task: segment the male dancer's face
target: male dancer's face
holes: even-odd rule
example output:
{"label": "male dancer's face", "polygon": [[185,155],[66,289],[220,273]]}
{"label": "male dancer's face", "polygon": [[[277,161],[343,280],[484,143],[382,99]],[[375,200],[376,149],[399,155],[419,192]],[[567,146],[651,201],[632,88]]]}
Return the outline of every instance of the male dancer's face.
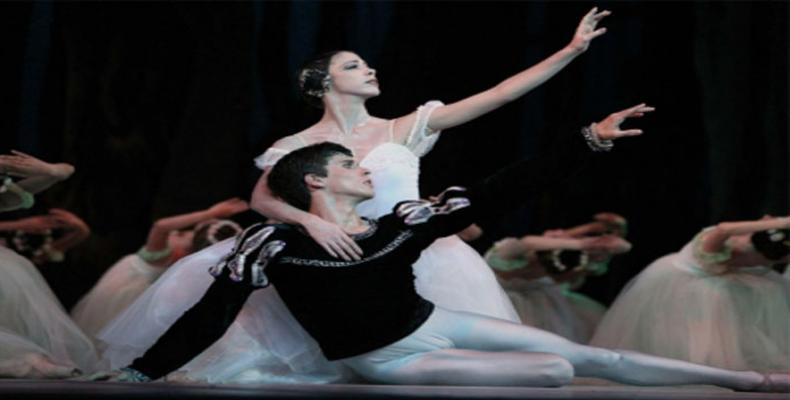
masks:
{"label": "male dancer's face", "polygon": [[334,196],[340,196],[349,197],[361,201],[374,197],[374,188],[370,177],[370,173],[367,169],[360,167],[353,157],[342,154],[337,154],[329,159],[326,167],[327,175],[324,179],[325,184],[324,187],[326,191]]}

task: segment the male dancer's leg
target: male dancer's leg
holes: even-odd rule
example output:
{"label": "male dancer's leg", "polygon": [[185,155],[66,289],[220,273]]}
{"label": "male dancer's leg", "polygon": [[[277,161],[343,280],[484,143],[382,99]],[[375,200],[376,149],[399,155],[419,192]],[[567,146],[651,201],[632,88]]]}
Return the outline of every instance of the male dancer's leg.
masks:
{"label": "male dancer's leg", "polygon": [[615,351],[577,344],[554,334],[531,327],[469,313],[450,311],[438,308],[424,325],[410,336],[390,346],[347,360],[347,364],[369,379],[395,383],[418,384],[448,384],[550,386],[567,383],[569,370],[556,356],[568,361],[577,376],[602,378],[633,385],[661,385],[710,384],[742,390],[754,389],[763,381],[763,375],[750,371],[732,371],[628,351]]}

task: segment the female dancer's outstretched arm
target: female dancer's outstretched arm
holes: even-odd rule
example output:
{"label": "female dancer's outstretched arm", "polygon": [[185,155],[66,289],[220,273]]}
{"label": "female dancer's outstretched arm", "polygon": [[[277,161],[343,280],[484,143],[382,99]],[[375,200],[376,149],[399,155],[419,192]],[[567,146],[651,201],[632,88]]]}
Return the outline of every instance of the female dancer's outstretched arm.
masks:
{"label": "female dancer's outstretched arm", "polygon": [[724,222],[717,224],[714,229],[706,233],[702,239],[703,243],[702,248],[705,252],[713,253],[722,251],[728,239],[732,236],[773,229],[790,229],[790,217],[780,217],[778,218],[765,218],[760,220],[754,221]]}
{"label": "female dancer's outstretched arm", "polygon": [[[598,23],[612,12],[606,10],[599,12],[596,6],[588,12],[581,20],[571,42],[563,48],[537,64],[503,81],[497,85],[489,89],[448,105],[439,107],[432,112],[428,120],[428,127],[434,131],[439,131],[457,126],[479,117],[521,97],[542,84],[559,72],[575,58],[587,50],[592,40],[606,32],[606,28],[596,28]],[[413,113],[400,119],[396,123],[402,128],[395,131],[401,135],[408,135],[408,130],[401,127],[410,127],[417,113]]]}

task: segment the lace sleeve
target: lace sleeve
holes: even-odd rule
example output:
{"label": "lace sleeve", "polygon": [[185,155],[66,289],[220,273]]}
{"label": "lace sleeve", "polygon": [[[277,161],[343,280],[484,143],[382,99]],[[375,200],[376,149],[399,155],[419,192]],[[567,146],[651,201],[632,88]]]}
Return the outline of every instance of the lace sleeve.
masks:
{"label": "lace sleeve", "polygon": [[258,168],[262,170],[266,168],[270,167],[274,165],[284,156],[291,151],[278,148],[271,147],[262,154],[254,159],[255,164]]}
{"label": "lace sleeve", "polygon": [[432,100],[423,105],[418,108],[415,123],[411,128],[405,144],[416,156],[421,157],[428,153],[434,146],[440,135],[440,131],[433,131],[428,126],[428,120],[432,112],[437,108],[444,105],[441,101]]}

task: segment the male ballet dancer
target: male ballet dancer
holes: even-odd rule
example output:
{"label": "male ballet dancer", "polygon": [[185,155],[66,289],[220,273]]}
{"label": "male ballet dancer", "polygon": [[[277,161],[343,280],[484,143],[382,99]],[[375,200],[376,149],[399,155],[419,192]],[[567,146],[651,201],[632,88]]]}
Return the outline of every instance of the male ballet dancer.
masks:
{"label": "male ballet dancer", "polygon": [[616,138],[641,134],[641,130],[620,130],[619,125],[626,119],[654,110],[643,104],[611,115],[601,122],[583,129],[580,137],[565,137],[560,153],[516,164],[467,189],[451,186],[432,201],[418,200],[400,202],[391,213],[376,220],[363,219],[355,211],[356,205],[374,195],[368,171],[356,164],[351,151],[335,143],[322,143],[299,149],[283,157],[271,170],[268,184],[274,193],[288,203],[342,226],[365,252],[363,260],[345,261],[333,258],[297,226],[255,224],[240,235],[232,252],[210,271],[217,278],[200,301],[185,313],[143,356],[112,376],[116,380],[146,381],[164,376],[200,353],[223,335],[252,291],[273,284],[293,316],[318,343],[326,359],[340,361],[361,376],[373,382],[408,384],[554,386],[568,384],[574,375],[602,378],[637,385],[711,384],[742,390],[787,390],[788,375],[765,376],[751,371],[736,372],[631,352],[608,350],[581,345],[544,331],[503,320],[440,308],[416,294],[411,266],[435,239],[456,233],[486,215],[517,207],[522,193],[533,193],[555,185],[576,169],[593,151],[608,151]]}

